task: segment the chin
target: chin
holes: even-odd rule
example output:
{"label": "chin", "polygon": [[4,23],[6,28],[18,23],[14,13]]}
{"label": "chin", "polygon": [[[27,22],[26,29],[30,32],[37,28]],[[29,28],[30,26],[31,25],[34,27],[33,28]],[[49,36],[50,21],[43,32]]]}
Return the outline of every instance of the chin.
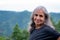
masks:
{"label": "chin", "polygon": [[42,23],[35,23],[38,25],[44,24]]}
{"label": "chin", "polygon": [[35,23],[38,25],[40,25],[40,23]]}

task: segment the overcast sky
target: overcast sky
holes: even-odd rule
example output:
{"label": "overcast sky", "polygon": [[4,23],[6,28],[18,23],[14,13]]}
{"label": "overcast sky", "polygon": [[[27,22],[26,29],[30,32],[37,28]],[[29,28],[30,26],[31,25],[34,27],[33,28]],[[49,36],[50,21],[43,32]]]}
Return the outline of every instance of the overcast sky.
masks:
{"label": "overcast sky", "polygon": [[38,6],[45,6],[49,13],[50,12],[60,12],[60,1],[58,0],[0,0],[0,10],[4,10],[17,11],[21,11],[25,10],[32,11]]}

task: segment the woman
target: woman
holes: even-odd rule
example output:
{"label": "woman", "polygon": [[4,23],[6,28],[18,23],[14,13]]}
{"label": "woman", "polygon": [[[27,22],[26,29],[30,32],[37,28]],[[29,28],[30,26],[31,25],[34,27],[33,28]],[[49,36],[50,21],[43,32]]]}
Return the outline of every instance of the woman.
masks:
{"label": "woman", "polygon": [[38,7],[33,11],[31,21],[32,19],[31,23],[30,28],[31,26],[30,31],[30,36],[29,40],[60,40],[60,35],[55,29],[50,20],[50,18],[47,11],[45,7],[41,6]]}

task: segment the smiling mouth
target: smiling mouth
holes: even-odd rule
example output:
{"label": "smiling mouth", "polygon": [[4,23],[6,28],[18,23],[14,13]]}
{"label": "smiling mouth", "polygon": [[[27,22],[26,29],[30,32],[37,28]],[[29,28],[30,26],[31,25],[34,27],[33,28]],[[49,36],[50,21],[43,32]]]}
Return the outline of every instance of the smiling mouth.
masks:
{"label": "smiling mouth", "polygon": [[42,20],[38,20],[35,22],[39,23],[43,21]]}
{"label": "smiling mouth", "polygon": [[40,21],[35,21],[38,23],[40,23]]}

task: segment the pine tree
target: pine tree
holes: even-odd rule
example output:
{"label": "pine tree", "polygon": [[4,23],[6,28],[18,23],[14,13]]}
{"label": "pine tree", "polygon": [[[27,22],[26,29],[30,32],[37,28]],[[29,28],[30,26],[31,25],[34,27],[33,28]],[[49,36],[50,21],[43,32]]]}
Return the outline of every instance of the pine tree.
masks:
{"label": "pine tree", "polygon": [[60,33],[60,20],[59,20],[56,26],[57,26],[57,29]]}
{"label": "pine tree", "polygon": [[60,21],[57,22],[59,23],[55,23],[51,17],[51,19],[52,23],[55,28],[59,33],[60,31]]}
{"label": "pine tree", "polygon": [[0,40],[6,40],[6,37],[0,36]]}
{"label": "pine tree", "polygon": [[51,20],[54,27],[56,28],[56,24],[51,16]]}
{"label": "pine tree", "polygon": [[12,39],[15,40],[21,40],[22,33],[17,23],[16,26],[14,28],[12,35]]}
{"label": "pine tree", "polygon": [[25,28],[22,33],[23,34],[22,39],[23,40],[28,40],[29,38],[29,33]]}
{"label": "pine tree", "polygon": [[16,26],[14,28],[12,35],[12,39],[15,40],[28,40],[29,36],[29,32],[25,29],[23,30],[22,31],[19,27],[17,23]]}

